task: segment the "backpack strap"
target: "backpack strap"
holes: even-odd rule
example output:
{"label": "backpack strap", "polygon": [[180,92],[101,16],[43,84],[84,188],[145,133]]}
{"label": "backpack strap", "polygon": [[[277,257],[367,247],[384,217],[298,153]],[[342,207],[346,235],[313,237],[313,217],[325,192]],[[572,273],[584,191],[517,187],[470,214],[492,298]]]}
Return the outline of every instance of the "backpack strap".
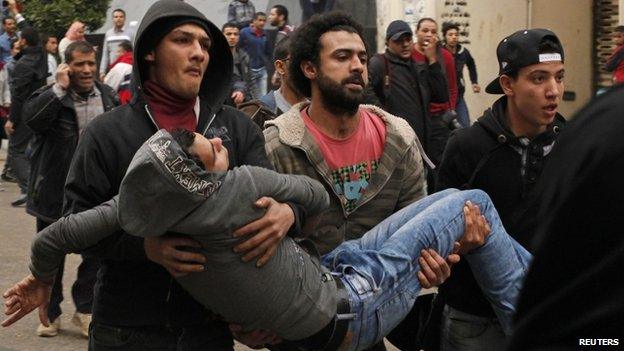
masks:
{"label": "backpack strap", "polygon": [[391,82],[390,71],[390,65],[387,57],[385,53],[380,54],[383,60],[384,64],[384,72],[383,85],[384,97],[384,101],[387,101],[390,94],[390,86]]}

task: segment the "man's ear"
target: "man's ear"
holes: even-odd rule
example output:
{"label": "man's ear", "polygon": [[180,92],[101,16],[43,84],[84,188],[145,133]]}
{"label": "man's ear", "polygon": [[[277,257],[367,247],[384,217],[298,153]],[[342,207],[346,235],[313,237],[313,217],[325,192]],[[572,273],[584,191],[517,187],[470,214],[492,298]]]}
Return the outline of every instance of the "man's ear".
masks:
{"label": "man's ear", "polygon": [[303,73],[306,77],[307,78],[311,80],[316,79],[318,74],[318,68],[310,61],[304,61],[300,64],[300,68],[301,68]]}
{"label": "man's ear", "polygon": [[274,64],[275,70],[278,74],[283,75],[284,75],[286,69],[284,63],[284,61],[277,59],[279,60],[275,60]]}
{"label": "man's ear", "polygon": [[513,79],[509,76],[505,75],[501,75],[499,78],[499,82],[505,95],[509,96],[513,96],[514,92],[512,87]]}
{"label": "man's ear", "polygon": [[145,55],[144,59],[148,62],[154,62],[155,60],[155,55],[154,51],[150,51],[149,53]]}

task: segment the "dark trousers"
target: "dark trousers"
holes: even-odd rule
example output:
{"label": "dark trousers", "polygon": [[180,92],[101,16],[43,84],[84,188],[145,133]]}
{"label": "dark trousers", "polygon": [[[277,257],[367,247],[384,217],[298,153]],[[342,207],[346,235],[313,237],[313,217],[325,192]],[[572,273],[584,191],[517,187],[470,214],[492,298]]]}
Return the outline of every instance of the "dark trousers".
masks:
{"label": "dark trousers", "polygon": [[95,322],[91,322],[89,336],[89,351],[110,351],[114,350],[135,351],[152,350],[183,351],[190,350],[232,351],[234,346],[232,335],[224,322],[208,321],[195,326],[180,328],[169,328],[164,326],[142,327],[120,327],[110,326]]}
{"label": "dark trousers", "polygon": [[440,347],[439,343],[440,339],[440,329],[443,304],[445,303],[440,301],[439,295],[430,294],[417,297],[411,311],[400,324],[395,327],[390,334],[386,337],[394,346],[403,351],[418,351],[422,350],[431,351],[439,351]]}
{"label": "dark trousers", "polygon": [[[437,168],[440,165],[445,147],[450,136],[451,131],[447,124],[442,120],[441,115],[432,115],[427,126],[427,146],[425,151],[427,155]],[[430,194],[434,193],[436,188],[437,174],[436,169],[428,174],[427,178],[428,186],[428,193]]]}
{"label": "dark trousers", "polygon": [[[93,290],[99,266],[99,260],[92,258],[83,256],[82,261],[78,268],[77,277],[72,287],[72,296],[77,312],[88,314],[91,313],[93,301]],[[62,313],[60,305],[63,300],[63,290],[62,281],[64,269],[64,258],[55,278],[48,310],[48,317],[51,322],[59,317]],[[37,219],[37,232],[42,230],[52,223]]]}
{"label": "dark trousers", "polygon": [[25,124],[19,124],[15,129],[14,133],[10,136],[9,141],[8,156],[11,160],[11,165],[12,172],[17,182],[22,194],[26,195],[30,171],[30,163],[27,157],[26,152],[32,133]]}

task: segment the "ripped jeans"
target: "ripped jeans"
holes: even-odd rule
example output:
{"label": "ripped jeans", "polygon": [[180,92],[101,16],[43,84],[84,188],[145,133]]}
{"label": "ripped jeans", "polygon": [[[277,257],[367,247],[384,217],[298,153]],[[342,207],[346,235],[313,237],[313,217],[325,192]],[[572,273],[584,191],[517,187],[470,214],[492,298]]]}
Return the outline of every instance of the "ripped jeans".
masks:
{"label": "ripped jeans", "polygon": [[478,190],[461,191],[449,189],[424,198],[397,212],[366,233],[361,239],[346,241],[331,252],[322,257],[322,264],[330,269],[334,275],[340,278],[349,292],[352,319],[349,323],[349,334],[352,338],[349,350],[363,350],[383,339],[409,312],[421,288],[417,275],[419,268],[418,259],[422,250],[430,247],[446,258],[453,250],[453,245],[464,233],[464,224],[463,206],[469,200],[479,207],[491,227],[491,232],[484,245],[472,251],[463,257],[470,265],[476,279],[484,293],[492,305],[506,333],[510,334],[515,305],[524,277],[532,256],[526,250],[507,234],[489,197],[485,192]]}

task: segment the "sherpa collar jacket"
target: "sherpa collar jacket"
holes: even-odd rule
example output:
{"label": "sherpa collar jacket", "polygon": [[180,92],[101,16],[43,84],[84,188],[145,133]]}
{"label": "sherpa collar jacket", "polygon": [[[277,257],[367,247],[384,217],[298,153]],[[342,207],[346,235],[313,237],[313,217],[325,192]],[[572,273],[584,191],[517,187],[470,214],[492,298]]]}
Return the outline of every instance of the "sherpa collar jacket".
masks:
{"label": "sherpa collar jacket", "polygon": [[368,187],[352,211],[345,209],[346,198],[342,195],[337,195],[333,188],[331,180],[331,172],[313,136],[307,131],[299,112],[310,103],[304,102],[293,106],[290,110],[277,118],[266,122],[265,126],[266,150],[269,158],[278,172],[285,173],[306,175],[321,182],[330,195],[330,208],[311,221],[315,224],[304,228],[304,232],[316,245],[322,254],[330,251],[345,240],[360,238],[367,231],[398,210],[426,196],[426,183],[420,144],[408,122],[403,119],[390,114],[373,105],[362,105],[361,107],[381,117],[385,123],[387,132],[384,148],[379,167],[372,175]]}

